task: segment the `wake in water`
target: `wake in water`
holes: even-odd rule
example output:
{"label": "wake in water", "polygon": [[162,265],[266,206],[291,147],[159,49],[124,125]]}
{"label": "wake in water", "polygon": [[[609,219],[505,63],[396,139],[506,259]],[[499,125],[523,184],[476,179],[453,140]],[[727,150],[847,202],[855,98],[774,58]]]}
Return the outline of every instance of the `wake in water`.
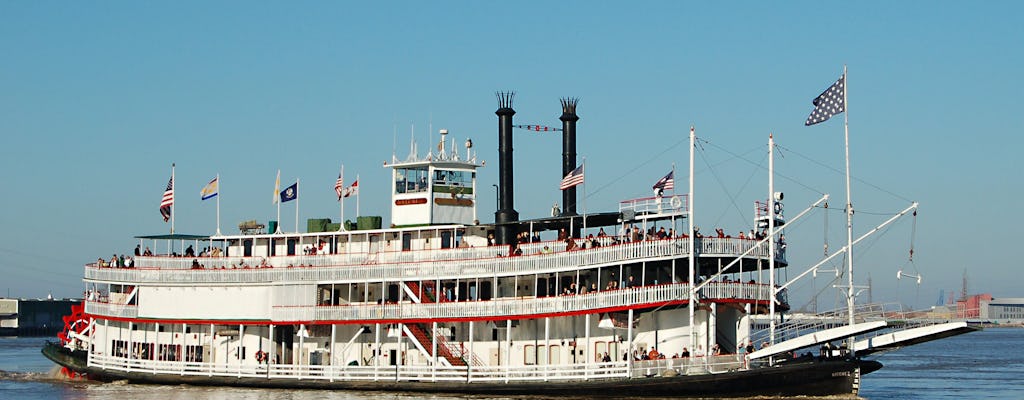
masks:
{"label": "wake in water", "polygon": [[76,383],[87,382],[92,382],[79,376],[73,378],[63,371],[63,367],[59,366],[53,366],[48,372],[30,372],[8,371],[0,370],[0,381],[33,382],[72,382]]}

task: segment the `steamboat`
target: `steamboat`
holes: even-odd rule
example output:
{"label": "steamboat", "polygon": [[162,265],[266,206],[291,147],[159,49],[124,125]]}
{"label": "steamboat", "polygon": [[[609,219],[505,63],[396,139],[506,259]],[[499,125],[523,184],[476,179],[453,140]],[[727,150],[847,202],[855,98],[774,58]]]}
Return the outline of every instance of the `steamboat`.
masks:
{"label": "steamboat", "polygon": [[[274,227],[241,226],[239,234],[201,236],[176,234],[138,237],[140,247],[166,249],[166,253],[136,257],[130,269],[91,263],[83,268],[87,298],[66,321],[66,330],[42,352],[72,373],[101,381],[124,380],[140,383],[371,390],[521,395],[721,397],[856,394],[862,376],[882,367],[870,354],[972,330],[961,323],[899,324],[849,311],[838,326],[786,331],[775,315],[788,309],[785,283],[775,281],[779,271],[789,268],[782,234],[787,224],[780,195],[769,184],[768,199],[755,202],[753,216],[758,231],[746,238],[702,233],[694,225],[693,169],[694,129],[690,133],[690,192],[676,195],[673,175],[666,176],[655,196],[621,201],[617,210],[600,213],[578,213],[576,187],[570,182],[562,189],[562,208],[543,218],[521,219],[514,207],[512,93],[498,93],[499,197],[493,224],[479,223],[477,169],[481,167],[468,142],[464,154],[442,133],[437,152],[384,163],[391,171],[390,225],[385,227],[380,218],[359,217],[355,224],[310,220],[307,232],[284,233]],[[569,182],[576,170],[576,100],[562,100],[563,174]],[[190,253],[186,247],[217,249],[199,256],[172,256]],[[772,328],[765,333],[752,327],[767,315]]]}

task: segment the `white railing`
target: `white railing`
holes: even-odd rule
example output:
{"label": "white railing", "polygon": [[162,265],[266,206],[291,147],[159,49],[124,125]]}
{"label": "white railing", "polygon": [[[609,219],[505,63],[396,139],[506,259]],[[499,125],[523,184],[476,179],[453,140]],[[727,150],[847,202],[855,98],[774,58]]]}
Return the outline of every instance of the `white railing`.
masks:
{"label": "white railing", "polygon": [[640,213],[652,213],[681,212],[688,209],[688,196],[684,194],[675,194],[675,195],[641,198],[619,201],[619,212],[630,211]]}
{"label": "white railing", "polygon": [[129,305],[108,303],[92,301],[86,301],[85,308],[85,313],[95,315],[100,315],[109,317],[128,318],[135,319],[137,316],[138,311],[136,305]]}
{"label": "white railing", "polygon": [[[521,316],[556,313],[566,313],[688,300],[689,283],[659,285],[574,295],[533,298],[503,298],[484,301],[430,303],[354,304],[338,306],[281,306],[272,308],[271,320],[275,322],[333,320],[390,320],[468,318],[500,316]],[[735,299],[749,301],[763,301],[768,299],[769,291],[767,285],[735,283],[712,283],[701,289],[698,295],[703,299]]]}
{"label": "white railing", "polygon": [[[204,269],[156,268],[141,267],[128,269],[118,268],[100,268],[90,265],[85,267],[85,279],[90,280],[130,283],[197,284],[330,281],[340,283],[388,280],[425,280],[457,277],[469,278],[539,274],[626,263],[635,261],[665,259],[683,256],[688,253],[688,238],[634,242],[573,251],[559,251],[547,254],[540,252],[513,257],[495,257],[492,252],[485,257],[474,259],[444,259],[439,255],[437,260],[409,262],[384,262],[372,264],[342,264],[350,255],[297,256],[279,259],[273,257],[273,268],[259,268],[262,258],[219,257],[202,259],[208,266]],[[755,240],[712,238],[698,239],[701,256],[728,256],[740,254],[756,244]],[[766,246],[760,246],[747,257],[763,258],[768,256]],[[192,260],[161,258],[160,262],[183,262],[191,264]],[[286,261],[294,267],[281,267],[279,261]],[[251,267],[239,267],[244,259]],[[495,247],[478,249],[482,251],[495,251]],[[230,263],[223,269],[210,267]],[[436,250],[442,254],[450,250]]]}
{"label": "white railing", "polygon": [[103,369],[158,374],[274,379],[404,382],[435,382],[450,381],[471,383],[482,382],[568,381],[637,378],[663,376],[668,369],[682,375],[698,375],[746,368],[741,355],[708,357],[684,358],[629,362],[623,361],[531,366],[484,366],[458,367],[417,365],[413,366],[383,366],[307,365],[232,363],[223,364],[204,362],[161,361],[115,357],[96,354],[89,354],[88,366]]}
{"label": "white railing", "polygon": [[635,378],[658,376],[662,376],[669,370],[673,370],[677,373],[684,375],[696,375],[723,372],[733,370],[744,369],[748,366],[743,355],[736,354],[729,355],[688,357],[684,358],[670,358],[655,360],[634,361],[631,376]]}

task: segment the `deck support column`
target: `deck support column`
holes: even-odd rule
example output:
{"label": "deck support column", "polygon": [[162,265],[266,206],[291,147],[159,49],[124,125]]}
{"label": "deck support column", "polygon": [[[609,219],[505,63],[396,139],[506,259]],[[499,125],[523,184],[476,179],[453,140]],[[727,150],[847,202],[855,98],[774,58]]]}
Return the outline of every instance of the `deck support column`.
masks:
{"label": "deck support column", "polygon": [[128,362],[126,366],[126,371],[131,371],[131,361],[133,358],[134,350],[133,332],[132,328],[133,324],[130,320],[128,323],[128,346],[127,350],[128,356]]}
{"label": "deck support column", "polygon": [[[550,317],[545,317],[544,322],[544,328],[545,358],[544,369],[547,369],[550,364]],[[544,381],[548,381],[547,375],[545,372],[544,377]]]}
{"label": "deck support column", "polygon": [[709,309],[708,323],[707,344],[706,351],[708,356],[712,356],[713,354],[712,348],[717,344],[717,321],[718,317],[717,310],[717,303],[712,302],[709,304],[710,310]]}
{"label": "deck support column", "polygon": [[585,314],[585,348],[584,361],[585,365],[584,380],[588,380],[590,373],[590,369],[591,357],[589,353],[594,353],[591,344],[590,338],[591,318],[591,314]]}
{"label": "deck support column", "polygon": [[404,366],[404,352],[402,344],[403,344],[404,330],[404,323],[399,323],[398,326],[397,350],[396,354],[397,356],[397,360],[395,360],[396,369],[395,370],[395,380],[399,382],[399,372],[402,366]]}
{"label": "deck support column", "polygon": [[270,323],[268,327],[269,331],[268,335],[270,342],[270,348],[268,354],[267,362],[268,368],[268,376],[270,371],[271,367],[270,367],[274,362],[276,356],[276,352],[277,344],[274,335],[274,329],[275,325],[271,324]]}
{"label": "deck support column", "polygon": [[244,353],[244,337],[245,327],[243,324],[239,324],[239,340],[237,348],[238,369],[237,375],[240,379],[242,372],[242,366],[245,354]]}
{"label": "deck support column", "polygon": [[627,364],[627,372],[628,378],[632,379],[633,355],[633,330],[634,310],[629,308],[627,319],[627,348],[626,352]]}
{"label": "deck support column", "polygon": [[430,332],[431,338],[431,344],[432,366],[432,379],[436,382],[436,375],[438,362],[437,349],[437,323],[436,321],[432,323]]}
{"label": "deck support column", "polygon": [[375,339],[373,348],[374,360],[374,381],[376,381],[380,378],[378,377],[379,372],[381,353],[380,338],[381,324],[376,322],[375,327]]}
{"label": "deck support column", "polygon": [[214,324],[210,323],[209,326],[209,337],[211,353],[211,358],[209,361],[209,367],[208,376],[212,376],[215,363],[214,351],[216,350],[214,343],[215,335]]}
{"label": "deck support column", "polygon": [[304,348],[304,339],[307,335],[305,325],[301,323],[298,331],[299,341],[298,356],[298,360],[297,364],[301,366],[304,365],[302,361],[304,353],[305,353]]}
{"label": "deck support column", "polygon": [[330,352],[328,365],[330,366],[331,371],[329,381],[334,382],[335,359],[336,355],[335,353],[336,345],[336,335],[337,325],[332,323],[331,326]]}
{"label": "deck support column", "polygon": [[[110,319],[104,319],[104,334],[103,336],[106,343],[102,343],[104,349],[106,349],[105,353],[109,356],[113,354],[113,347],[111,343],[111,336],[109,333],[109,325]],[[103,369],[106,369],[106,361],[103,365]]]}
{"label": "deck support column", "polygon": [[186,323],[182,323],[181,335],[182,335],[181,347],[181,351],[179,354],[178,360],[182,369],[181,370],[181,374],[184,375],[184,371],[187,359],[186,355],[188,354],[187,325]]}
{"label": "deck support column", "polygon": [[511,352],[512,346],[511,331],[512,323],[511,319],[506,319],[506,344],[507,342],[506,351],[506,376],[505,383],[509,382],[511,362]]}
{"label": "deck support column", "polygon": [[[165,361],[160,359],[160,341],[159,343],[160,335],[160,323],[154,323],[154,328],[155,326],[154,332],[155,336],[154,343],[154,352],[156,356],[152,357],[160,361]],[[172,344],[173,342],[173,336],[172,338]]]}
{"label": "deck support column", "polygon": [[[470,355],[467,361],[467,383],[471,382],[470,378],[472,373],[471,369],[472,365],[472,361],[475,355],[474,348],[474,323],[471,319],[469,322],[469,332],[468,330],[469,338],[469,353]],[[465,359],[465,353],[464,356]]]}

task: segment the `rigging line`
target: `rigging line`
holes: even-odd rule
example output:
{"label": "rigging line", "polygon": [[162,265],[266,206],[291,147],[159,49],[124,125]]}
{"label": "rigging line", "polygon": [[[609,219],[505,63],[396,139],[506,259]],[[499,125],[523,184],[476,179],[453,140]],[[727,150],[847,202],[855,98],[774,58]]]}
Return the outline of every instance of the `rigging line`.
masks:
{"label": "rigging line", "polygon": [[[914,249],[916,237],[917,221],[917,209],[913,213],[912,231],[911,236],[911,240],[909,252],[909,261],[913,264]],[[916,264],[915,266],[915,272],[916,270]]]}
{"label": "rigging line", "polygon": [[[818,299],[827,289],[831,289],[833,284],[837,282],[841,277],[833,277],[830,281],[825,284],[821,289],[816,291],[807,302],[800,308],[805,308],[813,302],[817,305],[819,303]],[[813,289],[817,289],[815,288],[812,286]]]}
{"label": "rigging line", "polygon": [[[775,176],[801,187],[819,195],[823,195],[826,193],[809,186],[794,178],[776,171]],[[709,142],[707,143],[713,146],[724,152],[742,160],[761,169],[765,169],[764,165],[759,165],[736,154],[726,149]],[[780,147],[777,143],[775,147]]]}
{"label": "rigging line", "polygon": [[[913,202],[910,199],[866,181],[856,176],[851,176],[851,179],[885,193],[908,202]],[[813,159],[798,152],[793,151],[793,153],[808,161],[839,174],[843,174],[844,172],[838,169]],[[792,151],[790,148],[786,150]]]}
{"label": "rigging line", "polygon": [[682,139],[659,153],[657,153],[647,160],[639,164],[603,185],[598,187],[590,192],[584,194],[584,198],[586,199],[615,184],[629,175],[652,162],[657,158],[673,150],[677,147],[685,142],[688,142],[689,138],[687,137]]}
{"label": "rigging line", "polygon": [[[741,217],[743,215],[736,201],[736,196],[728,190],[715,168],[711,166],[704,152],[701,152],[701,159],[708,168],[723,192],[726,193],[732,206]],[[752,172],[745,183],[737,190],[738,193],[743,191],[752,178],[755,170],[752,170]],[[728,211],[723,211],[716,219],[713,225],[717,226],[726,213]],[[727,160],[722,163],[729,161]]]}
{"label": "rigging line", "polygon": [[[824,224],[823,239],[823,257],[828,257],[829,253],[829,241],[828,237],[829,223],[829,214],[826,212],[822,212]],[[827,201],[824,206],[827,212],[828,206]]]}

